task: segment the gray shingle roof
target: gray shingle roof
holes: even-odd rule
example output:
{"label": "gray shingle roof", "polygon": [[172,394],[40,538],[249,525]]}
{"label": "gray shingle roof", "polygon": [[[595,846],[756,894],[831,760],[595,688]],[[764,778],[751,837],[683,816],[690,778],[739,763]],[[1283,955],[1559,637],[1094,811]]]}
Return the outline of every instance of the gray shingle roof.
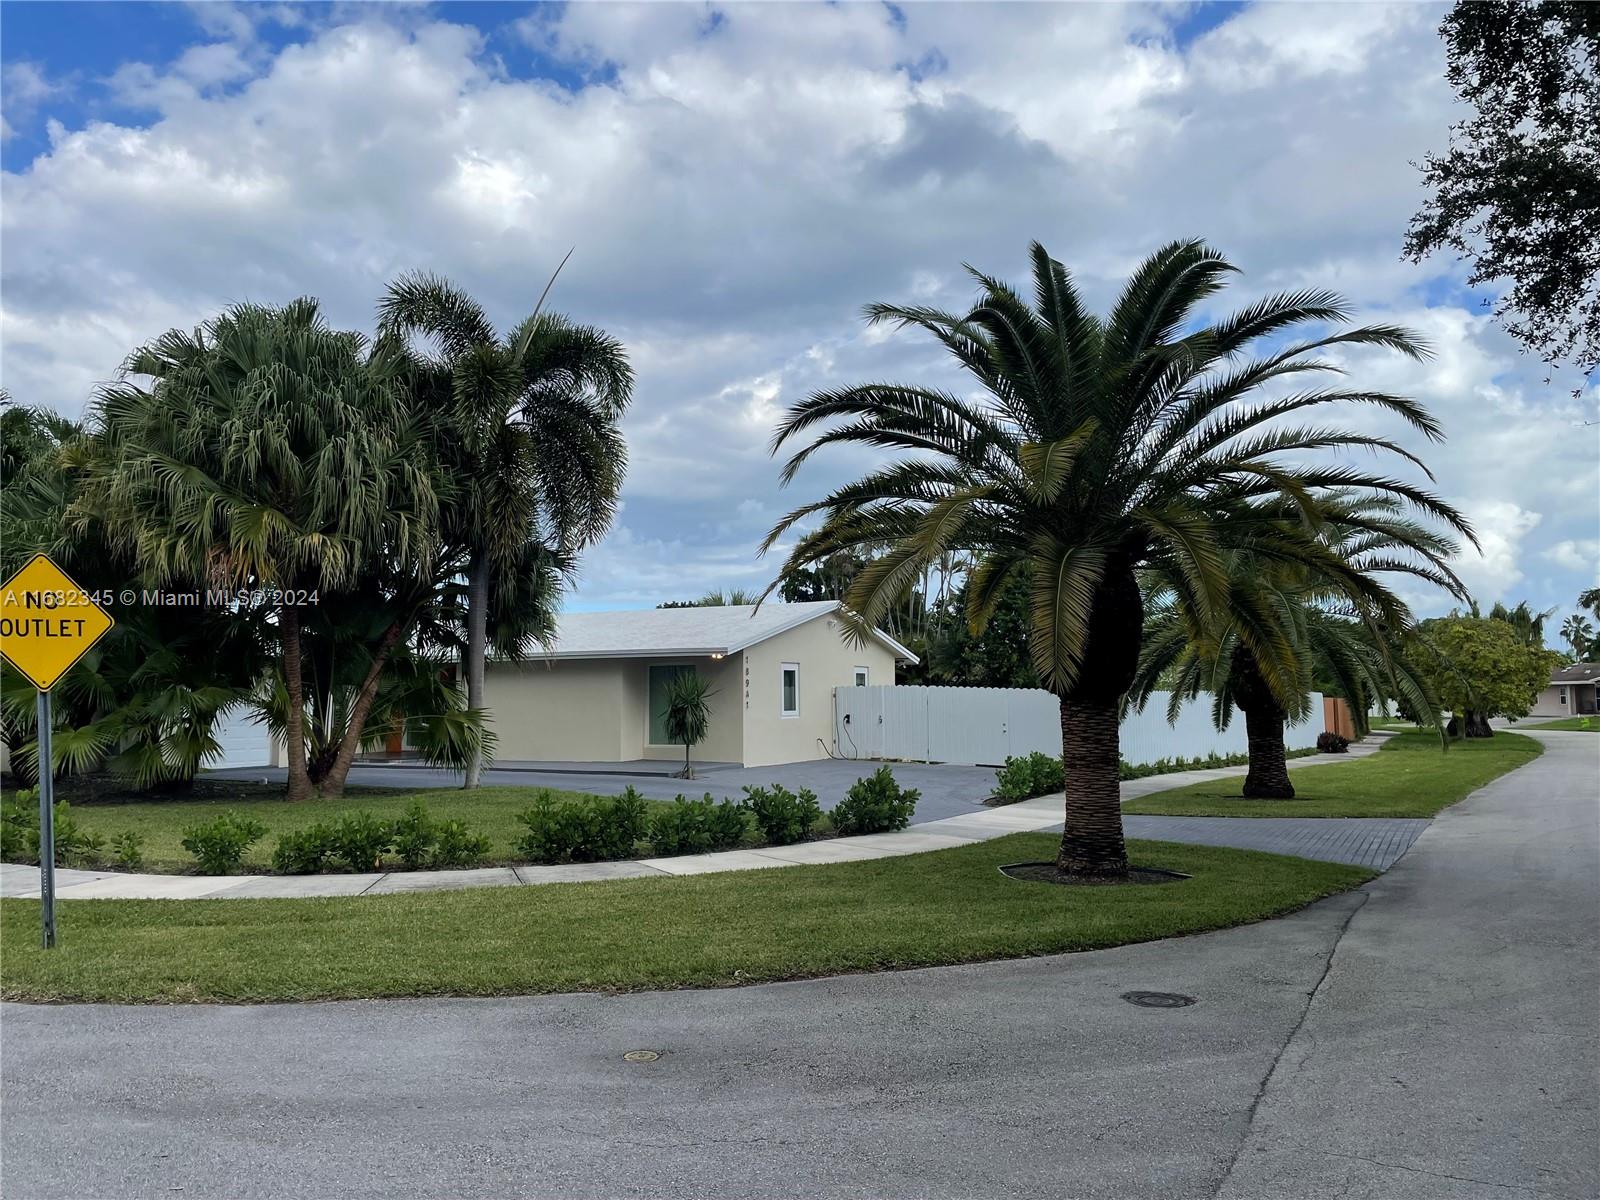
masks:
{"label": "gray shingle roof", "polygon": [[[556,637],[548,648],[530,647],[532,657],[577,658],[692,656],[735,653],[840,608],[837,600],[799,603],[659,609],[629,611],[565,613],[559,618]],[[879,630],[876,636],[899,657],[916,661],[910,651]]]}
{"label": "gray shingle roof", "polygon": [[1589,683],[1600,680],[1600,664],[1592,663],[1578,663],[1556,670],[1552,675],[1551,684]]}

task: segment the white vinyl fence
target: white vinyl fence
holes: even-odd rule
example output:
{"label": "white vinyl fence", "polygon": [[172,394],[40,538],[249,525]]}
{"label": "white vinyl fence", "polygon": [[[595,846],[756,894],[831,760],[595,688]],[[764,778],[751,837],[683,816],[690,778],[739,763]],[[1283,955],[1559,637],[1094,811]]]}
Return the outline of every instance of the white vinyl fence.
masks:
{"label": "white vinyl fence", "polygon": [[[997,765],[1007,758],[1036,751],[1060,755],[1061,738],[1058,700],[1048,692],[1037,689],[879,685],[835,688],[835,750],[841,757]],[[1128,714],[1121,726],[1121,756],[1130,763],[1141,764],[1167,758],[1244,753],[1246,746],[1244,716],[1237,712],[1227,731],[1218,732],[1211,722],[1209,698],[1185,705],[1175,726],[1166,721],[1167,694],[1157,692],[1142,712]],[[1323,727],[1321,693],[1312,693],[1309,718],[1285,729],[1285,741],[1290,750],[1313,746]]]}

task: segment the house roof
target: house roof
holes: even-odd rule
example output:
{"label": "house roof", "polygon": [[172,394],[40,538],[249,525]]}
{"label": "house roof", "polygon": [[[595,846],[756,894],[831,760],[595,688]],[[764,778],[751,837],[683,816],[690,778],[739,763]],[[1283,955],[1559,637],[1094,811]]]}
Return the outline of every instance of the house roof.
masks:
{"label": "house roof", "polygon": [[1600,664],[1592,663],[1578,663],[1556,670],[1552,675],[1551,684],[1580,684],[1600,681]]}
{"label": "house roof", "polygon": [[[565,613],[558,619],[556,635],[547,648],[535,648],[532,655],[552,659],[709,656],[737,653],[812,620],[840,610],[837,600],[786,604],[740,605],[602,612]],[[879,629],[872,634],[899,658],[917,663],[915,654]]]}

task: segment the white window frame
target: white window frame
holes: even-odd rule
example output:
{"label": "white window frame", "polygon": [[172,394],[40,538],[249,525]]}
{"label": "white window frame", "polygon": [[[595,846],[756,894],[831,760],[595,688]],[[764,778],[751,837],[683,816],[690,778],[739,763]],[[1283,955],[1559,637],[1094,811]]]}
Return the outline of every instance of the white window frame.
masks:
{"label": "white window frame", "polygon": [[[781,662],[779,676],[780,684],[780,719],[797,719],[800,714],[800,667],[798,663],[792,662]],[[791,670],[794,675],[794,701],[795,707],[791,710],[785,708],[784,682],[786,676]]]}
{"label": "white window frame", "polygon": [[853,686],[870,686],[870,669],[866,666],[858,665],[853,668]]}
{"label": "white window frame", "polygon": [[1563,686],[1558,687],[1559,699],[1559,703],[1564,706],[1568,704],[1567,688]]}

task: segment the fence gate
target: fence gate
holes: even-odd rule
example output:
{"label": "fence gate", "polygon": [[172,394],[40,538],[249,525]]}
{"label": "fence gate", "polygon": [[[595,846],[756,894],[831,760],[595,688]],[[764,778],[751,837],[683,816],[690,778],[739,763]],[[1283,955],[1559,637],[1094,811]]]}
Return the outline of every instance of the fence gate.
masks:
{"label": "fence gate", "polygon": [[1057,700],[1049,693],[1036,689],[878,685],[835,688],[835,752],[846,758],[884,758],[998,766],[1008,757],[1038,750],[1059,754],[1060,732]]}

